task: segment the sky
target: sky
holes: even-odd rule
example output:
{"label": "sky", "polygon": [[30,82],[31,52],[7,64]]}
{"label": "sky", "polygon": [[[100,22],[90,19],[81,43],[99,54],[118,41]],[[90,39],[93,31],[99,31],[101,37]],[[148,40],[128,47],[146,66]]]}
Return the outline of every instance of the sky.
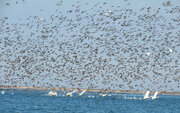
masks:
{"label": "sky", "polygon": [[179,92],[180,90],[180,35],[180,0],[167,1],[161,0],[133,0],[116,0],[112,1],[106,0],[50,0],[13,0],[0,0],[0,46],[0,85],[21,86],[56,87],[78,88],[101,89],[130,90],[139,90],[143,91],[150,90],[168,91]]}

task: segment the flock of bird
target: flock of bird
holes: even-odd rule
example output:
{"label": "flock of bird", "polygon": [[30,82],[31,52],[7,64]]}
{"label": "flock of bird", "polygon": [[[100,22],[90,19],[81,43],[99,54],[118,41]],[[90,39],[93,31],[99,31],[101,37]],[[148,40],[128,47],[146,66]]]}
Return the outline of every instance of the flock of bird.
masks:
{"label": "flock of bird", "polygon": [[[67,94],[65,96],[72,97],[74,93],[76,93],[78,90],[74,90],[72,92],[63,92]],[[150,91],[146,91],[146,93],[144,94],[144,97],[142,99],[146,100],[146,99],[150,99],[149,93],[150,94]],[[58,95],[56,91],[50,91],[48,94],[49,96],[58,96]],[[151,98],[153,100],[157,98],[158,93],[160,93],[157,91],[154,94],[153,96],[151,96]],[[101,97],[105,97],[105,96],[111,96],[111,94],[108,95],[108,94],[105,93],[101,93],[99,94]],[[81,93],[78,94],[79,97],[81,96],[87,91],[87,89],[83,90]],[[126,97],[125,98],[126,99]],[[140,99],[141,99],[141,98]]]}
{"label": "flock of bird", "polygon": [[[62,90],[65,95],[60,94],[60,95],[54,90],[50,91],[48,94],[48,96],[61,96],[74,97],[78,97],[76,96],[80,97],[84,94],[91,98],[95,98],[95,95],[90,94],[92,93],[87,94],[89,93],[85,94],[85,91],[86,93],[87,89],[82,90],[79,94],[79,91],[76,89],[71,92],[66,91]],[[138,99],[143,100],[141,99],[145,100],[149,100],[152,99],[153,100],[159,98],[158,96],[157,98],[157,96],[159,92],[157,91],[153,94],[154,95],[150,97],[150,95],[149,97],[150,91],[146,91],[143,97],[144,98],[138,98],[140,97],[136,98],[135,96],[131,97],[131,96],[128,97],[127,95],[122,97],[124,97],[124,99]],[[110,94],[106,93],[105,93],[96,93],[101,97],[112,96],[111,92]],[[1,91],[0,94],[4,95],[5,93],[5,91]],[[14,93],[11,93],[11,95],[14,95]],[[77,93],[75,96],[74,93]],[[118,94],[114,94],[112,95],[116,95]]]}
{"label": "flock of bird", "polygon": [[[61,1],[56,4],[55,11],[46,18],[36,15],[30,15],[23,20],[21,18],[17,23],[9,21],[9,17],[0,18],[0,84],[4,85],[15,86],[53,87],[98,89],[135,90],[139,90],[144,91],[148,90],[171,91],[180,91],[180,27],[180,7],[173,5],[170,1],[162,3],[161,8],[143,7],[137,10],[129,8],[130,2],[124,1],[128,3],[126,7],[116,4],[110,6],[108,2],[99,2],[92,5],[79,1],[75,3],[67,10],[61,8],[63,1]],[[75,92],[73,92],[67,95],[71,95]]]}

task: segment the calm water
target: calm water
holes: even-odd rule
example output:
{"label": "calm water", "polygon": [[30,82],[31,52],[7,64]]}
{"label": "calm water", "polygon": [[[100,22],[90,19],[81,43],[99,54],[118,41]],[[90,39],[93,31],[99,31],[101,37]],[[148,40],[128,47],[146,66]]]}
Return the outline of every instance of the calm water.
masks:
{"label": "calm water", "polygon": [[158,98],[154,100],[142,100],[143,95],[141,94],[109,94],[108,96],[101,98],[98,93],[87,92],[79,98],[76,93],[75,95],[74,93],[73,97],[66,97],[65,98],[64,93],[58,92],[58,96],[48,96],[48,91],[0,91],[0,113],[45,113],[43,112],[50,113],[180,113],[180,96],[164,95],[158,95]]}

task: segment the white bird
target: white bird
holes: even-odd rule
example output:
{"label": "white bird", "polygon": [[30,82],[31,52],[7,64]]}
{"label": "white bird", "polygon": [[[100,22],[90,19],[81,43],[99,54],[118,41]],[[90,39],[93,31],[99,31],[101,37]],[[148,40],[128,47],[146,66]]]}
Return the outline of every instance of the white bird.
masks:
{"label": "white bird", "polygon": [[40,22],[41,21],[45,20],[43,18],[39,18]]}
{"label": "white bird", "polygon": [[53,96],[57,96],[57,92],[54,91],[50,91],[48,94],[48,95]]}
{"label": "white bird", "polygon": [[86,89],[82,91],[78,96],[81,96],[85,93],[87,89]]}
{"label": "white bird", "polygon": [[3,92],[2,90],[1,94],[5,94],[4,90]]}
{"label": "white bird", "polygon": [[36,18],[39,22],[44,21],[44,19],[37,16],[35,16],[35,20]]}
{"label": "white bird", "polygon": [[100,93],[102,94],[98,94],[103,97],[107,95],[108,94],[106,94]]}
{"label": "white bird", "polygon": [[94,98],[93,94],[92,96],[90,95],[89,95],[88,97],[90,98]]}
{"label": "white bird", "polygon": [[152,97],[152,99],[156,99],[157,97],[158,91],[156,91]]}
{"label": "white bird", "polygon": [[75,90],[71,92],[66,94],[66,96],[68,96],[72,97],[72,94],[76,92],[78,90]]}
{"label": "white bird", "polygon": [[172,54],[173,50],[169,48],[169,50]]}
{"label": "white bird", "polygon": [[149,92],[148,90],[145,94],[143,99],[148,99],[149,97],[150,90]]}
{"label": "white bird", "polygon": [[146,55],[148,56],[152,53],[149,52],[147,52]]}

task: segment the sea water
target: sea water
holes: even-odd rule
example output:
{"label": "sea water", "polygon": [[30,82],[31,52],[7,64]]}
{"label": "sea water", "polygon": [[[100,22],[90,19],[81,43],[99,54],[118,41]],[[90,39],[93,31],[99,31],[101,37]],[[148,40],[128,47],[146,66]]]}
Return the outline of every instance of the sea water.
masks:
{"label": "sea water", "polygon": [[27,91],[23,91],[19,90],[21,91],[0,91],[0,113],[180,113],[180,96],[170,95],[158,95],[158,98],[154,100],[149,99],[145,100],[141,99],[143,98],[143,94],[131,94],[109,93],[107,96],[103,97],[100,96],[99,93],[93,92],[87,92],[80,97],[79,98],[77,93],[75,94],[71,97],[66,97],[64,93],[57,91],[58,95],[59,96],[49,96],[48,93],[50,91],[43,91],[35,90]]}

